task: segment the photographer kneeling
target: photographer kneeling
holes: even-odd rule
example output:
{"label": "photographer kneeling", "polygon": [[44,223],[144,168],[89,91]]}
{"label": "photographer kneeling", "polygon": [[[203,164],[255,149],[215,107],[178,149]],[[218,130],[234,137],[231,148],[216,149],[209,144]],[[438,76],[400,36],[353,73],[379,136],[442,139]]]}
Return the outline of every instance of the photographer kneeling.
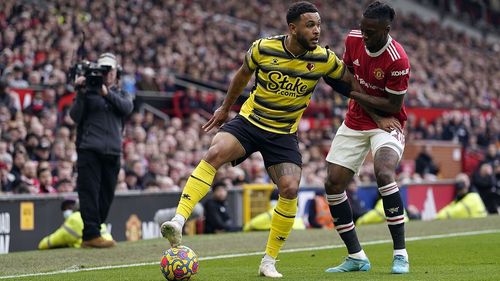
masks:
{"label": "photographer kneeling", "polygon": [[84,69],[85,75],[76,78],[75,87],[77,93],[75,101],[70,111],[70,115],[77,125],[77,137],[76,142],[78,158],[77,163],[77,188],[80,204],[80,210],[84,225],[82,236],[82,247],[103,248],[113,247],[117,242],[103,239],[101,235],[100,227],[106,218],[114,196],[118,173],[120,169],[120,158],[122,150],[122,133],[124,118],[133,111],[133,105],[132,98],[120,89],[118,83],[118,64],[114,55],[110,53],[104,53],[99,58],[96,66],[89,65]]}

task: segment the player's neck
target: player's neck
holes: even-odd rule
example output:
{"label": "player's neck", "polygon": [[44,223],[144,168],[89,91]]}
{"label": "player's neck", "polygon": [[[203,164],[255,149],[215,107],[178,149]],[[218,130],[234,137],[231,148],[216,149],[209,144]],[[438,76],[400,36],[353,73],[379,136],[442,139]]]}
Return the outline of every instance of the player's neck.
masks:
{"label": "player's neck", "polygon": [[368,49],[371,53],[376,53],[380,51],[381,49],[385,47],[389,39],[389,36],[386,36],[385,39],[380,42],[377,46],[372,49],[374,50]]}
{"label": "player's neck", "polygon": [[285,47],[287,51],[293,55],[293,56],[298,57],[302,55],[308,51],[304,48],[295,40],[290,36],[288,35],[286,38],[285,43]]}

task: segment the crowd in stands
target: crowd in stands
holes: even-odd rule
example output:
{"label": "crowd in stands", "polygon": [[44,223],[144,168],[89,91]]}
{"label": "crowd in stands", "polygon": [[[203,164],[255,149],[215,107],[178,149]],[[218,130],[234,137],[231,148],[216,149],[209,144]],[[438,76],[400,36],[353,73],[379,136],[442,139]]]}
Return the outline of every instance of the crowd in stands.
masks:
{"label": "crowd in stands", "polygon": [[438,8],[442,17],[454,17],[466,22],[466,23],[477,27],[486,31],[492,31],[498,34],[499,30],[496,28],[500,23],[500,0],[485,0],[481,1],[473,0],[417,0],[420,2]]}
{"label": "crowd in stands", "polygon": [[[132,114],[125,128],[123,166],[119,176],[117,191],[134,190],[180,190],[209,145],[214,133],[202,133],[201,126],[206,120],[206,113],[210,113],[220,104],[223,94],[189,87],[185,89],[176,85],[176,79],[187,78],[210,85],[216,84],[226,87],[231,76],[240,65],[245,51],[254,40],[262,36],[287,32],[284,18],[286,2],[257,0],[249,1],[227,0],[221,6],[219,0],[195,1],[186,0],[166,1],[42,1],[35,3],[6,0],[0,2],[0,131],[0,171],[1,191],[8,193],[48,193],[73,191],[75,184],[75,128],[65,109],[58,108],[56,103],[73,91],[65,73],[80,55],[94,61],[101,52],[111,50],[117,54],[123,66],[122,86],[129,92],[147,91],[180,92],[181,115],[165,120],[159,119],[149,112]],[[499,55],[499,46],[477,41],[450,29],[444,29],[436,22],[424,22],[414,15],[408,16],[398,15],[391,34],[404,45],[411,61],[412,77],[406,101],[408,106],[443,107],[453,109],[474,108],[469,112],[454,110],[431,121],[410,114],[407,129],[407,142],[420,139],[447,140],[461,143],[468,153],[478,153],[477,162],[471,173],[486,160],[492,168],[492,176],[500,177],[498,144],[500,132],[500,61],[491,58]],[[307,115],[323,121],[322,126],[313,126],[304,120],[299,131],[304,164],[302,186],[322,186],[326,173],[324,159],[336,130],[342,122],[346,101],[324,84],[319,84]],[[342,0],[332,6],[325,1],[315,1],[322,14],[322,45],[329,45],[338,55],[342,54],[344,37],[348,30],[357,27],[362,8],[361,1]],[[226,166],[219,170],[216,180],[224,182],[230,187],[245,182],[270,182],[258,153],[237,167]],[[32,99],[27,103],[14,98],[13,89],[35,88]],[[359,179],[362,183],[373,182],[372,164],[368,163],[362,169]],[[81,31],[86,33],[86,39],[81,49]],[[495,151],[485,156],[483,151],[488,147]]]}

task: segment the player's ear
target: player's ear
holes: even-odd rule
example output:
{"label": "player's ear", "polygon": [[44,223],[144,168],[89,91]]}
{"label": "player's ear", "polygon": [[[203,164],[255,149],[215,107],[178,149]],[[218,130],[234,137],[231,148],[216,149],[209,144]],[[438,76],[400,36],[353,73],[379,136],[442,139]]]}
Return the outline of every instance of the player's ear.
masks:
{"label": "player's ear", "polygon": [[290,34],[294,36],[296,35],[297,31],[297,25],[294,23],[289,23],[288,25]]}

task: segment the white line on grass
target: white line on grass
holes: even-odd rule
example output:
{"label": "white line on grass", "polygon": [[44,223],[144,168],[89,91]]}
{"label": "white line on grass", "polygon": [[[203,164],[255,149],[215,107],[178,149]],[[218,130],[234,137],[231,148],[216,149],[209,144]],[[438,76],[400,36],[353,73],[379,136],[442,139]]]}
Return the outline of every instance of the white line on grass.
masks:
{"label": "white line on grass", "polygon": [[[0,276],[0,279],[31,277],[35,277],[68,273],[89,271],[93,271],[124,268],[143,266],[156,265],[160,262],[146,262],[144,263],[139,263],[120,265],[116,265],[86,268],[72,267],[67,269],[49,272],[3,276]],[[411,237],[406,238],[406,241],[417,241],[434,239],[456,237],[476,235],[485,234],[500,233],[500,229],[491,229],[489,230],[473,231],[434,235]],[[252,252],[250,253],[228,254],[222,255],[202,257],[199,258],[200,261],[233,258],[251,256],[260,255],[264,252]],[[280,251],[280,253],[287,253],[330,249],[341,248],[345,246],[343,245],[333,245],[310,247],[303,248],[287,249]],[[386,243],[392,243],[392,240],[386,240],[377,240],[360,243],[363,245],[374,245]]]}

